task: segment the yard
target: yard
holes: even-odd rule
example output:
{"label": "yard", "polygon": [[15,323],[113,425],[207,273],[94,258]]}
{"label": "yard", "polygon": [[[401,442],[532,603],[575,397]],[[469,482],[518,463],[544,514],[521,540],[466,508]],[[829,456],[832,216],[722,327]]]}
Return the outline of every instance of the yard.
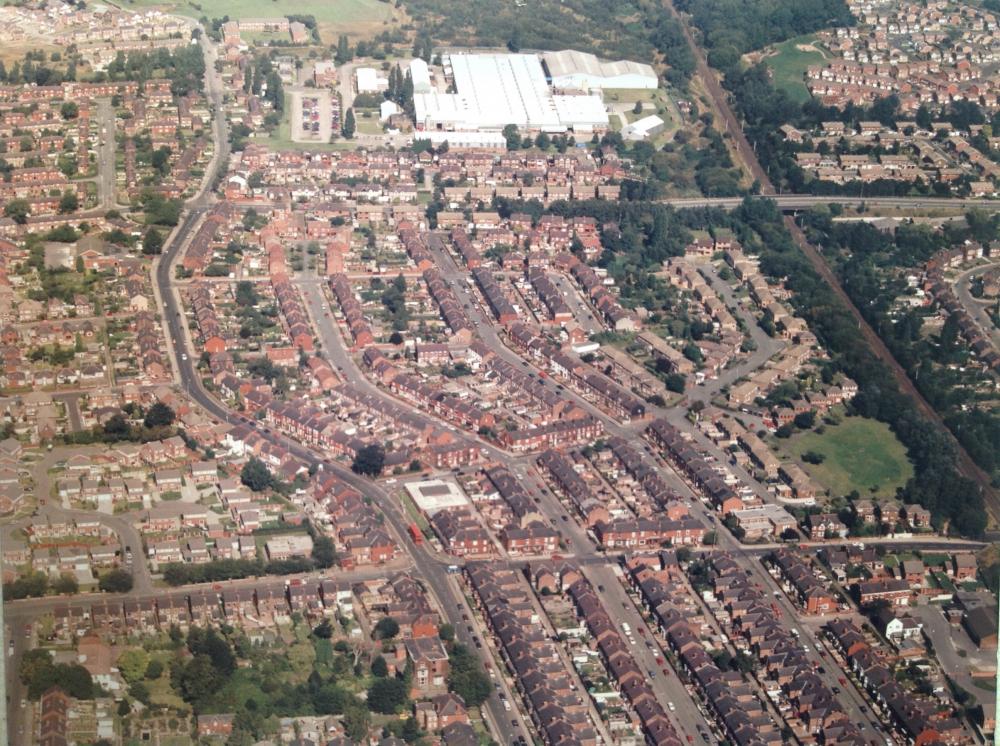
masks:
{"label": "yard", "polygon": [[[786,440],[778,439],[779,448],[784,455],[798,461],[810,476],[835,496],[847,495],[854,490],[865,496],[892,496],[914,473],[903,446],[885,424],[875,420],[858,417],[844,417],[839,425],[825,425],[822,433],[807,431],[796,434]],[[813,452],[824,457],[821,464],[804,463],[802,453]]]}
{"label": "yard", "polygon": [[804,103],[810,96],[804,82],[804,74],[809,66],[821,64],[826,57],[812,44],[816,39],[812,36],[804,36],[791,39],[775,46],[774,50],[775,54],[765,57],[766,64],[771,68],[776,88],[783,90],[797,103]]}
{"label": "yard", "polygon": [[324,43],[335,43],[338,35],[344,33],[356,36],[371,36],[381,31],[389,20],[402,18],[403,12],[395,8],[393,4],[374,0],[300,0],[293,4],[279,4],[272,0],[214,0],[210,3],[201,3],[190,0],[121,0],[120,5],[127,9],[139,9],[152,7],[196,18],[206,15],[210,18],[228,16],[234,19],[282,16],[291,13],[299,15],[313,15],[318,23]]}

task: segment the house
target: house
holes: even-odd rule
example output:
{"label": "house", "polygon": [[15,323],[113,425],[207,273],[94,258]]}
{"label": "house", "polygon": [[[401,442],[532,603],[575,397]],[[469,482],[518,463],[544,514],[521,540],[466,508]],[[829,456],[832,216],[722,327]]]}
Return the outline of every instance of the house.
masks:
{"label": "house", "polygon": [[975,556],[970,553],[956,553],[953,558],[953,576],[956,581],[974,580],[977,572],[977,566]]}
{"label": "house", "polygon": [[440,639],[433,637],[416,638],[403,640],[407,660],[412,664],[414,688],[424,691],[445,687],[449,668],[448,655]]}
{"label": "house", "polygon": [[227,737],[232,733],[234,717],[234,714],[212,714],[210,715],[199,715],[197,718],[197,732],[199,737],[209,737],[216,736]]}

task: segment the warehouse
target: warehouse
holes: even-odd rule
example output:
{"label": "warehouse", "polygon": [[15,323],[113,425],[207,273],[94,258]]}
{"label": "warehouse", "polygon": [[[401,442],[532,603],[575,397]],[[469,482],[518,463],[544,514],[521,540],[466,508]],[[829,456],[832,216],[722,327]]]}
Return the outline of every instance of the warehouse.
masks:
{"label": "warehouse", "polygon": [[655,115],[649,115],[638,120],[622,128],[621,134],[625,140],[643,140],[661,133],[665,127],[665,123],[663,119]]}
{"label": "warehouse", "polygon": [[426,62],[422,59],[418,58],[414,58],[409,64],[408,68],[413,86],[414,93],[429,93],[431,90],[431,82],[429,68]]}
{"label": "warehouse", "polygon": [[552,132],[605,130],[608,125],[608,117],[600,96],[555,96],[548,84],[538,56],[529,54],[451,54],[445,62],[446,75],[450,69],[455,93],[442,93],[432,90],[428,93],[413,95],[417,129],[442,131],[481,130],[501,131],[507,124],[515,124],[519,129]]}
{"label": "warehouse", "polygon": [[573,50],[564,50],[555,52],[545,52],[542,56],[552,86],[557,89],[589,90],[610,88],[615,89],[656,89],[658,85],[658,76],[650,65],[624,60],[612,62],[600,60],[595,55]]}

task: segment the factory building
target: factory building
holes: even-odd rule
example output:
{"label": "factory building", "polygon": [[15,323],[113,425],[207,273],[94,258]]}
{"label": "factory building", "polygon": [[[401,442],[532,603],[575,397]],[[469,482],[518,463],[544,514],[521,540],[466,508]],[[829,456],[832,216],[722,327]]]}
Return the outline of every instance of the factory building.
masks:
{"label": "factory building", "polygon": [[413,86],[414,93],[429,93],[431,90],[431,82],[428,64],[423,59],[415,58],[410,62],[408,67]]}
{"label": "factory building", "polygon": [[539,57],[531,54],[455,54],[446,57],[444,73],[452,78],[455,94],[433,91],[413,95],[417,129],[443,131],[460,131],[501,130],[509,123],[523,130],[558,132],[570,130],[581,132],[604,131],[608,126],[608,117],[601,97],[593,95],[556,95],[548,83]]}
{"label": "factory building", "polygon": [[543,53],[542,58],[552,86],[557,89],[567,90],[636,89],[656,89],[659,83],[657,74],[650,65],[631,61],[604,61],[591,54],[574,50],[564,50]]}

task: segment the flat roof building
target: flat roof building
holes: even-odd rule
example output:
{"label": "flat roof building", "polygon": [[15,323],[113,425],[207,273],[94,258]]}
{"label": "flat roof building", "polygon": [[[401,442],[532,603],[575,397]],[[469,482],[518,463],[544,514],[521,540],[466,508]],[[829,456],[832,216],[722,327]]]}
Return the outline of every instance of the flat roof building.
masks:
{"label": "flat roof building", "polygon": [[622,135],[625,140],[644,140],[663,131],[665,124],[664,120],[660,117],[656,115],[651,115],[642,118],[622,128]]}
{"label": "flat roof building", "polygon": [[374,93],[387,87],[387,81],[383,78],[379,78],[377,71],[373,68],[367,67],[362,67],[355,70],[357,89],[357,93]]}
{"label": "flat roof building", "polygon": [[417,129],[445,131],[452,130],[501,130],[512,123],[520,129],[552,132],[575,131],[589,131],[608,127],[608,118],[603,103],[598,96],[555,96],[546,79],[539,56],[530,54],[451,54],[445,66],[452,71],[455,93],[432,92],[413,95]]}
{"label": "flat roof building", "polygon": [[650,65],[626,60],[614,61],[603,61],[592,54],[573,50],[563,50],[543,53],[542,57],[553,87],[585,90],[611,88],[624,89],[656,89],[659,83],[657,74]]}

